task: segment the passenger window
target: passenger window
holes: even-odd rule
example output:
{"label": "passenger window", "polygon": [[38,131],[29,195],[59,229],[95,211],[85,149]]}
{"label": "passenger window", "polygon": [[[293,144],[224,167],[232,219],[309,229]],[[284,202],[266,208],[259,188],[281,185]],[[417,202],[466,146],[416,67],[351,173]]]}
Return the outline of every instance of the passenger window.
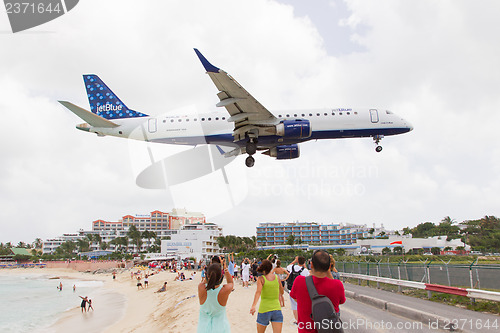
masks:
{"label": "passenger window", "polygon": [[216,116],[215,120],[219,120],[218,116],[217,118]]}
{"label": "passenger window", "polygon": [[201,118],[201,121],[205,121],[205,118]]}
{"label": "passenger window", "polygon": [[320,116],[320,113],[315,114],[318,116]]}

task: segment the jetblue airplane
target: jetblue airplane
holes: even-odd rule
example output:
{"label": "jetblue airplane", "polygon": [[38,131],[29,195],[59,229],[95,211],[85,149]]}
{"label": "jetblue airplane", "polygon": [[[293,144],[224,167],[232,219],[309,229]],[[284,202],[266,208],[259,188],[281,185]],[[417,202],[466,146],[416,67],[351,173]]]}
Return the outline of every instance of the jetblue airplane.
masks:
{"label": "jetblue airplane", "polygon": [[203,66],[219,91],[217,95],[220,101],[216,105],[227,110],[195,115],[170,115],[159,117],[151,116],[128,108],[106,85],[97,75],[83,75],[91,111],[86,110],[66,101],[58,101],[86,122],[75,127],[80,130],[95,133],[99,136],[107,135],[159,143],[189,145],[211,144],[217,146],[218,151],[226,157],[248,154],[245,166],[252,167],[255,161],[252,155],[259,151],[278,160],[299,158],[299,144],[308,140],[371,137],[377,145],[375,151],[380,152],[383,148],[378,144],[384,136],[397,135],[411,131],[414,127],[407,121],[388,110],[342,108],[279,112],[271,113],[251,95],[232,77],[224,71],[213,65],[196,49],[194,49]]}

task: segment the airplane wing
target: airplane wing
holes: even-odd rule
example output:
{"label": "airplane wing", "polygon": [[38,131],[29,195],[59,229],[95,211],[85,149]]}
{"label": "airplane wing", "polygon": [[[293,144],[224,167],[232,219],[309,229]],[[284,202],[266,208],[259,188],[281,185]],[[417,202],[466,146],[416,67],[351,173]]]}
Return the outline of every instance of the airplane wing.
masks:
{"label": "airplane wing", "polygon": [[225,107],[231,117],[227,120],[235,123],[235,129],[234,134],[236,140],[242,135],[261,125],[270,124],[275,124],[280,121],[249,93],[233,78],[224,71],[214,66],[196,49],[194,49],[198,57],[202,63],[205,69],[219,91],[218,96],[221,101],[215,105],[218,107]]}

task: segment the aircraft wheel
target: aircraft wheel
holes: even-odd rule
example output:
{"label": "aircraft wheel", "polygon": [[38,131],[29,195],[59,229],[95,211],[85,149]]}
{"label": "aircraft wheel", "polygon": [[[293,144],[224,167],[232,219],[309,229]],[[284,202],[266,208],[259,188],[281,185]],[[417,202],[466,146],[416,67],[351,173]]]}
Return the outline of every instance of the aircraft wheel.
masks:
{"label": "aircraft wheel", "polygon": [[256,143],[252,142],[248,142],[246,146],[246,152],[247,154],[252,155],[256,153],[257,147]]}
{"label": "aircraft wheel", "polygon": [[255,160],[252,156],[248,156],[245,161],[246,166],[249,167],[253,167],[255,162]]}
{"label": "aircraft wheel", "polygon": [[375,150],[377,151],[375,152],[381,152],[383,148],[381,147],[383,146],[377,146]]}

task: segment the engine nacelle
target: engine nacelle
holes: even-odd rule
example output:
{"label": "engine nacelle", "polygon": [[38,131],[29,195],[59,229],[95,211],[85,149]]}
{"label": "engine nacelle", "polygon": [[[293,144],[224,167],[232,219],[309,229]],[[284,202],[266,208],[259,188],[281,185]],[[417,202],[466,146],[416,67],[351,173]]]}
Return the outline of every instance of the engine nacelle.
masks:
{"label": "engine nacelle", "polygon": [[271,148],[271,149],[265,153],[272,157],[277,157],[275,158],[279,160],[288,159],[292,159],[297,158],[300,156],[300,152],[299,147],[296,143],[291,145],[284,145]]}
{"label": "engine nacelle", "polygon": [[294,139],[307,138],[311,136],[312,132],[311,126],[309,120],[303,119],[296,119],[292,120],[285,120],[276,125],[276,135],[286,138]]}

